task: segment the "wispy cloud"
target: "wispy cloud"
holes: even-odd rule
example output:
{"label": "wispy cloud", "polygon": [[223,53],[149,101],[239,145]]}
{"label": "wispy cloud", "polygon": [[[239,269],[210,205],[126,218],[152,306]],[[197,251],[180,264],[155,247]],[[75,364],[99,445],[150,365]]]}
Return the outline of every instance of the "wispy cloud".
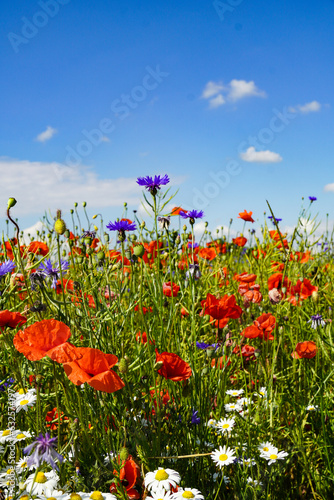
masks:
{"label": "wispy cloud", "polygon": [[327,192],[334,192],[334,183],[330,183],[326,185],[325,184],[324,191]]}
{"label": "wispy cloud", "polygon": [[277,163],[282,161],[282,157],[277,153],[268,150],[262,151],[256,151],[254,147],[250,146],[244,153],[240,153],[240,158],[244,161],[254,163]]}
{"label": "wispy cloud", "polygon": [[209,81],[204,88],[201,98],[209,100],[209,108],[211,109],[216,108],[228,102],[233,103],[250,96],[266,98],[266,93],[255,85],[254,81],[249,81],[233,79],[228,85],[224,86],[222,82]]}
{"label": "wispy cloud", "polygon": [[57,130],[50,126],[47,126],[46,130],[40,133],[35,139],[36,141],[41,142],[45,142],[51,139],[57,132]]}
{"label": "wispy cloud", "polygon": [[316,112],[320,111],[321,107],[321,105],[318,101],[314,100],[314,101],[307,103],[303,105],[297,105],[293,107],[290,107],[289,110],[290,112],[295,113],[307,114],[312,112]]}

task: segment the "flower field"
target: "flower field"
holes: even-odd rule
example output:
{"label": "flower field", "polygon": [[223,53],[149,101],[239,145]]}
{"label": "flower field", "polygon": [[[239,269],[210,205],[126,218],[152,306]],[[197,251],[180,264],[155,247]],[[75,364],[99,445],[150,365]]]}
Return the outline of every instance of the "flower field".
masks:
{"label": "flower field", "polygon": [[235,215],[244,221],[244,232],[231,238],[231,224],[210,233],[209,226],[198,239],[193,226],[206,215],[202,212],[174,206],[168,184],[168,175],[140,178],[147,215],[145,222],[127,214],[126,204],[119,220],[106,223],[99,214],[89,219],[85,206],[71,210],[71,227],[66,227],[59,209],[54,220],[43,216],[44,230],[25,242],[15,219],[15,199],[8,201],[9,234],[2,236],[0,268],[1,289],[0,326],[0,487],[2,498],[64,500],[163,499],[331,499],[334,489],[333,358],[333,242],[330,233],[316,237],[316,220],[311,217],[315,199],[310,197],[307,208],[302,210],[293,233],[287,236],[280,230],[280,221],[268,206],[269,219],[255,233],[253,214],[246,210]]}

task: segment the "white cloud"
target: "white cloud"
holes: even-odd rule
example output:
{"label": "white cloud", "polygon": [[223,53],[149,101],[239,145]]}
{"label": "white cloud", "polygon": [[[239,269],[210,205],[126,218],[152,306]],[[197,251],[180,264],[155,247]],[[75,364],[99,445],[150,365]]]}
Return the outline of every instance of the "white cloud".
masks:
{"label": "white cloud", "polygon": [[316,112],[320,111],[321,107],[321,105],[318,101],[314,101],[307,103],[303,105],[298,105],[294,107],[289,107],[289,111],[293,113],[298,113],[306,114],[312,112]]}
{"label": "white cloud", "polygon": [[240,158],[245,161],[247,162],[256,163],[277,163],[282,161],[282,157],[277,153],[269,151],[270,150],[262,151],[256,151],[254,147],[250,146],[244,153],[240,153]]}
{"label": "white cloud", "polygon": [[325,185],[324,190],[326,192],[334,192],[334,183],[330,183],[330,184]]}
{"label": "white cloud", "polygon": [[224,104],[228,101],[235,102],[241,99],[252,96],[261,97],[266,97],[266,93],[258,88],[253,81],[249,81],[233,79],[227,86],[224,86],[222,82],[217,82],[209,81],[206,85],[202,93],[201,97],[209,100],[209,108],[212,109],[216,108]]}
{"label": "white cloud", "polygon": [[23,230],[23,236],[24,240],[29,242],[31,237],[37,238],[37,231],[41,232],[46,229],[42,221],[37,221],[34,225],[27,228]]}
{"label": "white cloud", "polygon": [[50,126],[48,126],[46,130],[42,132],[38,135],[37,136],[35,140],[39,142],[44,142],[50,140],[57,132],[57,130]]}
{"label": "white cloud", "polygon": [[0,157],[0,171],[2,182],[2,187],[0,195],[0,202],[2,206],[6,206],[9,197],[14,197],[17,201],[15,208],[15,215],[24,215],[41,214],[48,209],[54,210],[58,208],[63,210],[74,207],[72,203],[86,201],[89,207],[100,208],[116,206],[122,206],[125,201],[130,205],[138,205],[142,189],[136,182],[136,178],[129,178],[123,177],[114,179],[110,178],[105,179],[99,178],[97,174],[93,169],[86,167],[69,167],[59,163],[33,162]]}
{"label": "white cloud", "polygon": [[201,97],[205,99],[208,99],[212,97],[221,92],[225,88],[222,83],[223,82],[217,82],[209,81],[206,85],[204,89]]}
{"label": "white cloud", "polygon": [[246,82],[245,80],[239,80],[233,79],[229,85],[230,87],[228,95],[228,99],[234,102],[243,98],[253,96],[262,97],[266,97],[266,93],[262,90],[258,89],[253,81]]}
{"label": "white cloud", "polygon": [[210,98],[209,105],[210,109],[216,108],[222,105],[226,102],[224,98],[221,94],[218,94],[217,96],[211,99]]}
{"label": "white cloud", "polygon": [[110,139],[106,136],[102,136],[101,138],[101,142],[110,142]]}

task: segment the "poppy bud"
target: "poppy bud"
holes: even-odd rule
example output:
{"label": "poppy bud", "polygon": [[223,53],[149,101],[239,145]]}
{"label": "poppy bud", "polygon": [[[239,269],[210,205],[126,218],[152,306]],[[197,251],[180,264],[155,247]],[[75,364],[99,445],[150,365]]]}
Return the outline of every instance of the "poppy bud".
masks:
{"label": "poppy bud", "polygon": [[201,373],[202,377],[203,376],[207,375],[209,371],[208,367],[207,367],[203,368],[203,369]]}
{"label": "poppy bud", "polygon": [[99,251],[97,254],[97,257],[99,261],[104,260],[105,256],[104,252],[103,251]]}
{"label": "poppy bud", "polygon": [[163,361],[159,361],[155,363],[154,368],[155,371],[159,371],[163,366]]}
{"label": "poppy bud", "polygon": [[109,241],[109,234],[105,233],[104,236],[104,240],[107,244]]}
{"label": "poppy bud", "polygon": [[8,210],[15,206],[17,202],[15,198],[12,197],[8,199],[8,203],[7,206]]}
{"label": "poppy bud", "polygon": [[94,249],[92,248],[88,248],[87,250],[87,254],[90,255],[92,255],[94,253]]}
{"label": "poppy bud", "polygon": [[55,223],[54,228],[57,234],[62,235],[64,234],[67,228],[66,227],[65,221],[62,219],[61,218],[61,212],[59,209],[57,212],[57,219]]}
{"label": "poppy bud", "polygon": [[76,201],[74,204],[75,209],[78,205],[78,203]]}
{"label": "poppy bud", "polygon": [[318,297],[318,293],[317,291],[313,291],[311,296],[313,301],[316,302],[318,301],[319,295]]}
{"label": "poppy bud", "polygon": [[139,227],[142,229],[146,228],[145,227],[145,222],[143,221],[140,225]]}
{"label": "poppy bud", "polygon": [[98,227],[95,225],[93,226],[95,231],[98,231]]}
{"label": "poppy bud", "polygon": [[209,359],[213,357],[215,352],[215,348],[214,347],[210,347],[206,349],[206,352],[207,356]]}
{"label": "poppy bud", "polygon": [[96,214],[94,215],[93,215],[92,219],[96,219],[98,215]]}
{"label": "poppy bud", "polygon": [[122,447],[119,454],[120,458],[122,462],[127,460],[128,456],[129,456],[129,452],[127,448],[126,447]]}
{"label": "poppy bud", "polygon": [[128,370],[128,363],[126,359],[125,358],[121,358],[118,363],[118,368],[120,373],[126,373]]}
{"label": "poppy bud", "polygon": [[85,208],[87,204],[85,201],[83,203],[82,201],[82,206]]}
{"label": "poppy bud", "polygon": [[134,254],[138,257],[142,257],[144,255],[145,251],[145,250],[144,246],[139,244],[134,247]]}
{"label": "poppy bud", "polygon": [[125,257],[129,260],[130,260],[132,255],[130,250],[126,250],[125,253]]}

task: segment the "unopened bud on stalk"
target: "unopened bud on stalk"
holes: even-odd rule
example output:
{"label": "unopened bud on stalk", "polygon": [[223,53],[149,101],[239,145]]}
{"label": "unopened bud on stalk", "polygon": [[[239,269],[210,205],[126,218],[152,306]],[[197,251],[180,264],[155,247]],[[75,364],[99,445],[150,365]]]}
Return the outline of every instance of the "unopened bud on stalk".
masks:
{"label": "unopened bud on stalk", "polygon": [[317,302],[319,297],[318,293],[317,291],[313,291],[311,297],[314,302]]}
{"label": "unopened bud on stalk", "polygon": [[139,245],[134,246],[134,254],[138,257],[142,257],[144,255],[145,251],[145,249],[143,245],[137,244]]}
{"label": "unopened bud on stalk", "polygon": [[61,218],[61,211],[59,210],[57,210],[57,219],[55,223],[54,228],[57,234],[62,235],[65,233],[66,229],[66,225],[64,220],[62,219]]}
{"label": "unopened bud on stalk", "polygon": [[15,198],[11,197],[8,200],[7,208],[10,209],[15,206],[17,202]]}
{"label": "unopened bud on stalk", "polygon": [[82,201],[82,206],[85,208],[87,204],[85,201],[83,203]]}
{"label": "unopened bud on stalk", "polygon": [[128,363],[126,359],[125,358],[121,358],[118,363],[118,366],[119,372],[123,374],[127,372],[128,370]]}
{"label": "unopened bud on stalk", "polygon": [[129,455],[129,452],[127,448],[126,447],[122,447],[119,454],[121,461],[126,461]]}

